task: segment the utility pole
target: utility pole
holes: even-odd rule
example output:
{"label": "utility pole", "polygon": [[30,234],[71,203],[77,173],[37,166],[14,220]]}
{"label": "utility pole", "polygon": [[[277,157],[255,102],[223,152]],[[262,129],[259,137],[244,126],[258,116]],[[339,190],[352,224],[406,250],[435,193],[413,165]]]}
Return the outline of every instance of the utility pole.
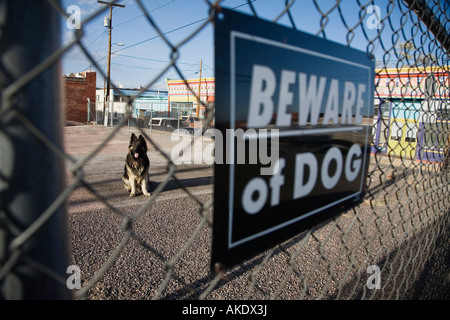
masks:
{"label": "utility pole", "polygon": [[201,85],[202,67],[202,59],[200,59],[199,72],[198,92],[198,105],[196,111],[196,117],[199,117],[199,111],[201,104]]}
{"label": "utility pole", "polygon": [[109,31],[109,36],[108,57],[107,68],[106,91],[106,95],[104,95],[103,115],[105,120],[106,115],[105,112],[106,103],[109,103],[110,85],[110,68],[111,60],[112,32],[112,11],[113,7],[120,7],[124,8],[126,6],[124,5],[111,2],[107,2],[98,0],[97,2],[103,4],[108,5],[109,7],[109,19],[107,27],[108,27]]}

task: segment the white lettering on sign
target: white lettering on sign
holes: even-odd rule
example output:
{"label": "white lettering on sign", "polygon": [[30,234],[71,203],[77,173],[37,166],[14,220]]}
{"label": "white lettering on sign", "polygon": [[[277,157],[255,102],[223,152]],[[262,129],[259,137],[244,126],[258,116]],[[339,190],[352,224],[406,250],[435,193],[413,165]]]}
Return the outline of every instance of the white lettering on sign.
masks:
{"label": "white lettering on sign", "polygon": [[[249,107],[247,127],[266,127],[271,121],[276,112],[276,127],[286,127],[292,125],[292,114],[288,110],[294,110],[298,112],[298,126],[313,125],[312,126],[362,124],[362,111],[365,101],[363,97],[366,92],[366,85],[349,81],[342,81],[332,78],[288,70],[282,70],[277,79],[277,74],[268,66],[254,64],[252,70]],[[345,158],[339,147],[330,147],[320,162],[314,153],[308,152],[295,155],[294,168],[289,168],[288,172],[295,172],[292,176],[284,176],[283,171],[286,165],[286,159],[279,158],[275,166],[279,170],[273,171],[269,183],[260,177],[256,177],[250,180],[245,187],[241,197],[242,208],[249,214],[257,214],[267,204],[273,207],[279,204],[286,179],[293,179],[293,189],[283,198],[296,199],[308,196],[320,183],[325,190],[331,190],[337,186],[343,175],[348,182],[354,181],[362,170],[362,152],[360,144],[354,144],[349,148]],[[324,108],[321,115],[322,104]]]}
{"label": "white lettering on sign", "polygon": [[[362,124],[361,110],[364,105],[363,95],[366,91],[366,84],[357,84],[351,81],[344,81],[342,97],[339,90],[340,82],[336,79],[320,76],[287,70],[282,70],[279,82],[274,71],[270,67],[259,65],[254,65],[252,71],[249,108],[247,123],[248,127],[263,127],[269,124],[274,113],[277,113],[276,122],[277,127],[283,127],[290,126],[292,122],[292,114],[288,113],[288,107],[293,105],[295,101],[298,101],[298,106],[294,106],[299,115],[298,125],[339,124]],[[325,108],[323,119],[319,119],[320,107],[325,101]],[[280,84],[278,101],[273,101],[278,82]],[[290,90],[297,85],[298,90]],[[294,95],[299,95],[297,100]],[[341,117],[339,123],[339,113]]]}
{"label": "white lettering on sign", "polygon": [[[309,152],[297,154],[295,160],[294,177],[293,175],[294,186],[292,195],[287,195],[292,199],[297,199],[308,196],[313,190],[319,180],[323,187],[328,190],[333,189],[344,174],[346,181],[351,182],[356,179],[361,170],[362,162],[362,151],[360,145],[354,143],[349,149],[345,159],[340,149],[336,147],[328,148],[320,165],[315,154]],[[280,202],[282,191],[282,187],[285,183],[285,177],[283,174],[286,164],[285,158],[280,158],[275,166],[277,170],[270,179],[269,185],[260,177],[256,177],[250,180],[245,187],[242,195],[241,202],[244,210],[249,214],[257,214],[266,204],[270,196],[270,206],[277,206]],[[334,169],[330,173],[330,166]]]}
{"label": "white lettering on sign", "polygon": [[274,73],[270,68],[258,65],[254,65],[253,67],[250,97],[250,101],[247,127],[263,127],[269,123],[272,117],[274,105],[273,102],[272,97],[275,91],[276,85],[276,78]]}

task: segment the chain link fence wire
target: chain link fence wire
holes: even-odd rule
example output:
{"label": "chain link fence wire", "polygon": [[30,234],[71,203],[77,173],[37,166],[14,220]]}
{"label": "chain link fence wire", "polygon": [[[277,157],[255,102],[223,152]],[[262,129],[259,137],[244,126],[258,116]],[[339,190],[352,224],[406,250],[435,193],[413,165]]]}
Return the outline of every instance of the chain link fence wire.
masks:
{"label": "chain link fence wire", "polygon": [[[112,78],[111,87],[128,101],[126,115],[118,124],[106,131],[87,155],[77,158],[65,152],[60,102],[59,68],[64,54],[73,48],[79,48],[103,79],[108,76],[83,41],[85,26],[109,9],[105,6],[83,18],[80,29],[75,29],[72,40],[63,45],[59,43],[61,19],[70,18],[58,0],[14,1],[0,0],[0,270],[0,297],[8,299],[46,298],[57,299],[417,299],[445,299],[450,297],[450,175],[448,164],[450,157],[449,50],[450,4],[441,0],[355,1],[311,1],[306,13],[304,1],[285,1],[273,2],[280,11],[267,14],[256,0],[243,1],[239,9],[259,18],[273,21],[366,51],[379,57],[376,63],[375,115],[367,197],[362,204],[226,271],[211,275],[209,268],[212,231],[213,193],[198,194],[192,184],[196,178],[210,184],[211,167],[176,165],[167,150],[144,127],[132,129],[146,138],[150,149],[163,160],[158,172],[159,182],[150,196],[125,211],[94,179],[96,158],[107,145],[119,138],[130,122],[137,121],[132,116],[134,96],[129,100]],[[227,1],[205,1],[209,8],[206,19],[181,41],[174,43],[158,25],[147,3],[136,0],[146,22],[170,50],[169,61],[142,89],[141,94],[173,70],[188,84],[178,62],[185,46],[209,25],[213,27],[213,17]],[[71,213],[71,199],[81,190],[102,206],[102,210]],[[165,191],[176,189],[182,192],[181,205],[166,207]],[[201,102],[207,111],[206,124],[214,120],[214,104]],[[301,21],[304,15],[316,17],[316,24],[307,26]],[[337,22],[344,32],[330,32]],[[68,272],[70,264],[78,267],[79,273]],[[419,78],[424,82],[412,83],[412,78]],[[109,178],[121,181],[121,174]]]}

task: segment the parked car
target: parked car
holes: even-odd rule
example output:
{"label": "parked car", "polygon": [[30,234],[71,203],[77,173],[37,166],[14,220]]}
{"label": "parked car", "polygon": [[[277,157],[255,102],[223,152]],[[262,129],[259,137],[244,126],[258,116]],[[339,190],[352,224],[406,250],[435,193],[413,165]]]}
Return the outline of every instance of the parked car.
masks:
{"label": "parked car", "polygon": [[149,123],[149,127],[150,125],[152,129],[155,129],[167,131],[172,131],[181,128],[189,127],[189,126],[186,122],[176,118],[155,117],[155,118],[150,119]]}

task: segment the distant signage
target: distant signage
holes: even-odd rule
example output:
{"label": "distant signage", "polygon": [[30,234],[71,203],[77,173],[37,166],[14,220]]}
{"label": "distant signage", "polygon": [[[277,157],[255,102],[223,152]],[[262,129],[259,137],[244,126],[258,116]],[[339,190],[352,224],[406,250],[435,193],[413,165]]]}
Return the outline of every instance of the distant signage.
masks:
{"label": "distant signage", "polygon": [[324,220],[360,202],[365,192],[370,149],[373,109],[374,75],[373,60],[365,53],[301,32],[225,9],[215,17],[215,78],[216,82],[215,123],[224,138],[216,141],[216,152],[224,155],[225,161],[215,163],[213,246],[212,267],[229,267],[261,252]]}

